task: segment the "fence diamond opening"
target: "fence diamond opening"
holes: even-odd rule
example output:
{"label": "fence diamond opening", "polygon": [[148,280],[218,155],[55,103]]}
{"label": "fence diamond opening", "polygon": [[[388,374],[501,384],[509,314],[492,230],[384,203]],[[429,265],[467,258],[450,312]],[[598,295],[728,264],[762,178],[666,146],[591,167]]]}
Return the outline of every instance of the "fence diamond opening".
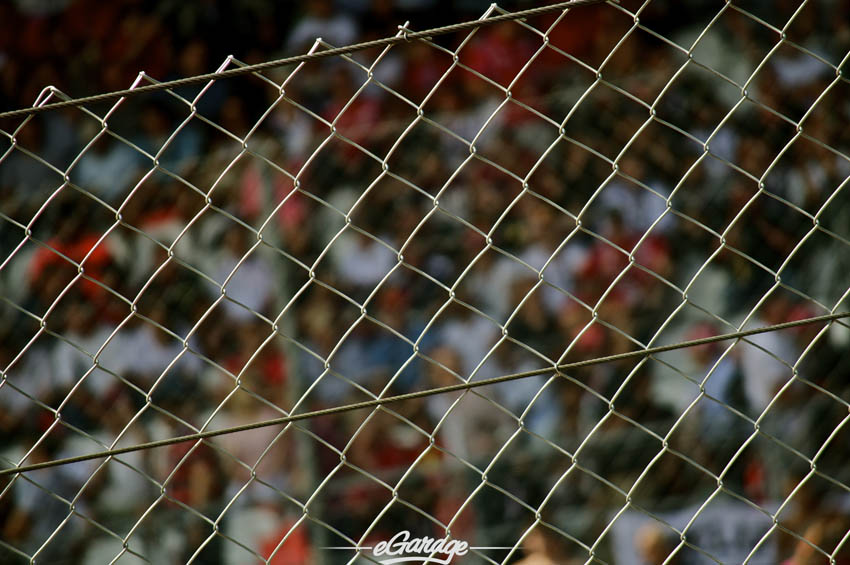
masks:
{"label": "fence diamond opening", "polygon": [[0,555],[2,563],[392,563],[402,559],[440,563],[847,563],[850,558],[850,478],[848,474],[850,237],[847,9],[835,2],[700,2],[686,8],[625,1],[576,1],[510,13],[493,4],[478,20],[420,32],[402,24],[396,36],[339,48],[317,39],[306,54],[252,66],[230,57],[212,74],[163,83],[142,72],[127,90],[76,99],[48,86],[30,108],[0,113]]}

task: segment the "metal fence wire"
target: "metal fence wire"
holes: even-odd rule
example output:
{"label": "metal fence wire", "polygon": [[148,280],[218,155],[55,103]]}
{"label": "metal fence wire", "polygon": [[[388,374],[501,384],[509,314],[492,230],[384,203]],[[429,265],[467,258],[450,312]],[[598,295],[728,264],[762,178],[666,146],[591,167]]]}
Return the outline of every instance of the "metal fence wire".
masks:
{"label": "metal fence wire", "polygon": [[48,85],[31,107],[0,115],[0,563],[546,563],[850,563],[850,325],[850,197],[850,87],[846,78],[850,31],[849,5],[838,1],[704,2],[671,7],[662,2],[580,0],[508,13],[494,3],[479,19],[421,32],[402,24],[395,36],[337,48],[318,38],[306,54],[251,66],[229,56],[214,73],[163,83],[142,72],[127,90],[75,99]]}

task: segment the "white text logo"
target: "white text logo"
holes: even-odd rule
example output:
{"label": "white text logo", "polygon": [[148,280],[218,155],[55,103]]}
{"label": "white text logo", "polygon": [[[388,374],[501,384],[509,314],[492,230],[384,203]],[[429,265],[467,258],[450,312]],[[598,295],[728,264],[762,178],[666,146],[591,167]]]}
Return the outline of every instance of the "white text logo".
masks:
{"label": "white text logo", "polygon": [[456,540],[451,540],[446,537],[437,539],[429,537],[412,538],[410,531],[404,530],[399,532],[388,540],[377,543],[373,549],[374,557],[388,557],[384,559],[378,559],[381,564],[388,565],[399,563],[431,563],[448,565],[454,557],[467,554],[470,546],[466,541]]}

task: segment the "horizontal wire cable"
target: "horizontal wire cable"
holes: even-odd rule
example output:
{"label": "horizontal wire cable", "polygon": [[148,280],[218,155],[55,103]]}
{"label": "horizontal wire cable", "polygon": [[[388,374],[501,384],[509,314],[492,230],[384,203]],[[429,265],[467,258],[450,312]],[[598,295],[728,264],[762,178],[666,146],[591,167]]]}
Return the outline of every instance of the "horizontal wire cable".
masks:
{"label": "horizontal wire cable", "polygon": [[0,476],[29,472],[42,469],[172,445],[179,443],[209,439],[217,436],[246,431],[362,409],[378,407],[387,404],[465,390],[532,377],[553,372],[561,372],[593,365],[640,357],[686,348],[776,331],[822,322],[832,322],[850,316],[849,311],[818,316],[686,341],[615,354],[538,369],[499,376],[472,382],[466,382],[337,406],[215,430],[210,430],[87,454],[9,468],[0,470]]}
{"label": "horizontal wire cable", "polygon": [[326,50],[278,59],[231,69],[121,90],[10,111],[0,112],[0,119],[29,115],[67,107],[100,102],[138,94],[180,87],[197,83],[254,73],[270,69],[334,56],[347,54],[375,47],[389,46],[421,38],[427,38],[459,31],[487,26],[506,21],[510,21],[570,8],[607,2],[615,2],[619,0],[571,0],[569,1],[508,13],[490,16],[485,19],[477,19],[421,31],[409,31],[399,26],[400,35],[393,36]]}

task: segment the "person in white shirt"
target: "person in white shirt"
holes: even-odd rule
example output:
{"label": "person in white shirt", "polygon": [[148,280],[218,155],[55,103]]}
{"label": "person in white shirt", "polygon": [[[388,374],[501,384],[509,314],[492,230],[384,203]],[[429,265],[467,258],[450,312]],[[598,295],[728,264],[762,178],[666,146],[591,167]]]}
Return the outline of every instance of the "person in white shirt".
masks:
{"label": "person in white shirt", "polygon": [[463,378],[470,378],[478,365],[487,359],[491,348],[496,343],[500,330],[496,323],[480,315],[473,312],[467,307],[457,304],[453,304],[444,312],[447,320],[438,332],[438,338],[440,342],[452,345],[460,360],[460,366],[458,372]]}
{"label": "person in white shirt", "polygon": [[305,3],[306,13],[298,22],[292,30],[287,41],[287,50],[291,52],[306,50],[315,39],[320,37],[324,41],[336,46],[345,46],[354,42],[358,33],[357,23],[349,14],[334,9],[332,0],[311,0],[311,2]]}
{"label": "person in white shirt", "polygon": [[388,247],[373,239],[352,231],[343,234],[335,245],[333,251],[337,270],[344,284],[350,285],[363,290],[371,291],[374,287],[390,270],[397,263],[397,257]]}
{"label": "person in white shirt", "polygon": [[70,179],[84,189],[90,191],[107,202],[113,204],[121,203],[129,194],[130,188],[141,179],[139,163],[141,155],[123,143],[114,140],[109,136],[105,136],[100,139],[84,153],[77,165],[72,170]]}
{"label": "person in white shirt", "polygon": [[[471,391],[431,395],[426,399],[426,408],[433,422],[441,422],[438,434],[439,444],[450,453],[463,460],[474,462],[484,457],[495,455],[499,442],[507,439],[508,431],[501,426],[508,421],[507,415],[502,415],[493,402]],[[461,359],[457,352],[449,345],[443,345],[430,352],[430,357],[440,365],[430,362],[426,363],[428,386],[435,387],[451,385],[459,382],[457,375],[461,372]],[[460,396],[459,403],[453,405]]]}
{"label": "person in white shirt", "polygon": [[[798,352],[791,338],[782,332],[772,331],[751,336],[737,346],[740,352],[744,379],[744,388],[749,403],[755,415],[759,415],[768,406],[782,386],[792,377],[792,368],[798,356]],[[762,309],[763,313],[762,318],[754,317],[743,329],[757,328],[784,321],[788,301],[780,297],[774,297],[766,302]]]}
{"label": "person in white shirt", "polygon": [[[236,226],[224,233],[224,248],[213,273],[215,280],[220,284],[225,284],[226,296],[233,300],[222,301],[222,307],[230,318],[240,321],[248,321],[256,317],[256,313],[265,313],[270,304],[274,282],[272,269],[262,256],[263,249],[259,247],[255,249],[245,258],[244,255],[250,247],[246,231]],[[217,287],[210,287],[215,292],[221,292]]]}

